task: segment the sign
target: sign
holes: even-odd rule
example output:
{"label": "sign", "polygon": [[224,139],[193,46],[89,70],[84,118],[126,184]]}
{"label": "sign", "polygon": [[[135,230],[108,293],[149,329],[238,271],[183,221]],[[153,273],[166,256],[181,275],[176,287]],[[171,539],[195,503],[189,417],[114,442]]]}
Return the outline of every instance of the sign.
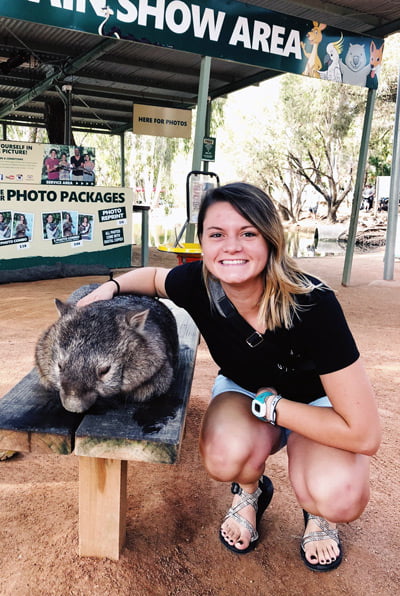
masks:
{"label": "sign", "polygon": [[145,105],[135,104],[133,110],[133,132],[136,134],[168,137],[191,138],[191,132],[192,114],[191,110],[178,109]]}
{"label": "sign", "polygon": [[215,159],[216,139],[211,137],[205,137],[203,140],[202,156],[202,160],[205,161],[215,161]]}
{"label": "sign", "polygon": [[[376,88],[379,78],[383,46],[383,40],[344,31],[319,22],[317,14],[313,20],[306,20],[233,0],[211,0],[196,3],[182,0],[0,0],[0,15],[48,25],[143,43],[244,63],[278,71],[306,75],[331,81]],[[325,56],[329,56],[330,63],[324,61]]]}
{"label": "sign", "polygon": [[131,261],[133,191],[129,188],[119,188],[63,186],[23,185],[5,184],[0,186],[0,270],[8,270],[62,261],[78,264],[93,263],[109,264],[113,267],[130,267]]}
{"label": "sign", "polygon": [[91,186],[95,185],[95,149],[91,147],[79,147],[64,145],[29,143],[17,141],[8,141],[2,140],[0,144],[0,183],[17,184],[74,185]]}

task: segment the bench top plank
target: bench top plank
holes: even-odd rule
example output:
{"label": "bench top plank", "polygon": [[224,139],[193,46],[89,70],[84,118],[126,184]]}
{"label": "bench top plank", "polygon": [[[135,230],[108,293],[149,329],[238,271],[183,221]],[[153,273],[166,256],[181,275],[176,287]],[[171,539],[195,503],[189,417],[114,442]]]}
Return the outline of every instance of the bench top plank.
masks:
{"label": "bench top plank", "polygon": [[62,406],[57,393],[48,392],[40,384],[37,369],[33,369],[0,400],[0,448],[30,452],[68,454],[72,452],[74,445],[74,435],[83,415],[67,412]]}

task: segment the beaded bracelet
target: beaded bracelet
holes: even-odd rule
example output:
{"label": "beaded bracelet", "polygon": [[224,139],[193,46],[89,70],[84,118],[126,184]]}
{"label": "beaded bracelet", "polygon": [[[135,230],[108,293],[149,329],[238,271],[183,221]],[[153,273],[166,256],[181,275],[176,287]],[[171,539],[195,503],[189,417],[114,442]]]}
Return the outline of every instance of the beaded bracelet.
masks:
{"label": "beaded bracelet", "polygon": [[116,281],[113,277],[113,272],[110,272],[109,276],[109,280],[107,281],[111,281],[115,283],[117,287],[117,290],[116,295],[120,295],[120,285],[117,280]]}

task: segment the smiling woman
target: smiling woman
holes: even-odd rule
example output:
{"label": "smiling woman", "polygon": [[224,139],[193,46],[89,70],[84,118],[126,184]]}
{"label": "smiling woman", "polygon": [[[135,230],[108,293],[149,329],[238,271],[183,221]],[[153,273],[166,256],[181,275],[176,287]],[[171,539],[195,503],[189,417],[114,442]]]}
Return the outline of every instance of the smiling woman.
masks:
{"label": "smiling woman", "polygon": [[[254,549],[258,539],[258,524],[273,495],[272,481],[264,474],[268,458],[287,444],[290,480],[299,505],[304,510],[305,534],[301,543],[301,555],[305,564],[313,570],[326,571],[336,568],[342,560],[342,550],[336,523],[354,520],[360,516],[369,499],[369,456],[378,451],[380,430],[374,395],[360,359],[358,350],[334,293],[318,279],[305,273],[286,253],[284,231],[273,202],[263,191],[249,184],[236,183],[209,189],[203,197],[198,216],[198,233],[204,260],[188,263],[171,269],[147,268],[133,270],[117,278],[121,291],[169,298],[189,312],[199,329],[219,370],[212,393],[212,400],[203,419],[200,435],[200,448],[205,468],[211,477],[221,482],[232,482],[233,503],[219,530],[220,541],[231,551],[242,555]],[[83,306],[94,301],[112,298],[116,291],[114,283],[107,282],[77,304]]]}

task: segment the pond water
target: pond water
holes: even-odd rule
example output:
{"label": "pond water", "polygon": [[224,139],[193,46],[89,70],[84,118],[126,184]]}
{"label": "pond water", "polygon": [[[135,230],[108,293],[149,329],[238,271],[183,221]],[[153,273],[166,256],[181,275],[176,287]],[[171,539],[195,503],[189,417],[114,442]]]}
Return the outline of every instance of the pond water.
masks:
{"label": "pond water", "polygon": [[327,239],[320,239],[317,228],[314,232],[308,232],[301,230],[288,230],[285,232],[288,252],[291,257],[319,257],[341,255],[345,255],[346,245],[342,243],[338,243],[337,238]]}
{"label": "pond water", "polygon": [[[285,230],[288,252],[291,257],[320,257],[341,255],[345,255],[346,249],[346,242],[338,242],[337,237],[347,228],[343,225],[338,224],[332,227],[316,221],[316,228],[307,230],[295,228]],[[177,237],[185,221],[185,214],[183,210],[179,214],[158,216],[152,213],[150,218],[149,233],[149,244],[152,248],[164,244],[169,244],[174,245]],[[140,245],[141,231],[141,225],[138,217],[134,217],[133,234],[133,242]],[[354,251],[357,252],[365,252],[367,247],[361,248],[356,245]],[[371,250],[377,247],[370,247]]]}

